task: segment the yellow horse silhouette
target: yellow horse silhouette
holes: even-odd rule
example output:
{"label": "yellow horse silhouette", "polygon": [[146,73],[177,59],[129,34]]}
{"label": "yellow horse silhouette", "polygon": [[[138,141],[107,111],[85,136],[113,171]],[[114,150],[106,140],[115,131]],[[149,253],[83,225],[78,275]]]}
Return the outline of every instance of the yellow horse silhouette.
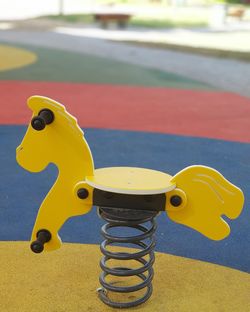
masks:
{"label": "yellow horse silhouette", "polygon": [[48,251],[60,248],[61,242],[58,232],[62,225],[69,217],[84,214],[90,211],[93,204],[93,192],[95,188],[116,193],[143,195],[148,194],[165,194],[165,209],[170,219],[194,229],[211,239],[218,240],[225,238],[230,232],[229,226],[222,218],[223,214],[232,220],[238,217],[243,207],[244,196],[241,190],[227,180],[218,172],[211,168],[203,166],[191,166],[184,169],[173,177],[165,173],[148,169],[124,167],[104,168],[95,170],[91,152],[82,132],[75,118],[66,111],[64,106],[46,97],[35,96],[28,99],[28,105],[33,112],[33,117],[22,142],[17,149],[17,160],[20,165],[31,172],[38,172],[44,169],[50,163],[55,163],[59,170],[58,178],[40,207],[33,231],[31,241],[35,241],[40,230],[46,229],[51,235],[43,247]]}
{"label": "yellow horse silhouette", "polygon": [[93,175],[94,167],[92,156],[88,144],[84,138],[82,130],[78,126],[75,118],[66,112],[65,107],[47,98],[33,97],[28,100],[28,105],[33,112],[33,117],[37,116],[39,112],[45,107],[53,112],[55,116],[55,122],[41,131],[35,131],[30,123],[26,134],[21,144],[17,149],[17,160],[19,164],[27,170],[33,172],[43,171],[50,162],[56,164],[59,170],[59,175],[53,187],[47,195],[40,208],[34,228],[32,236],[32,240],[34,240],[39,229],[49,229],[52,235],[50,243],[46,245],[45,250],[52,250],[60,247],[61,243],[60,239],[57,233],[60,228],[69,217],[86,213],[92,208],[92,202],[90,196],[83,204],[76,195],[74,197],[74,186],[80,181],[84,181],[87,175]]}

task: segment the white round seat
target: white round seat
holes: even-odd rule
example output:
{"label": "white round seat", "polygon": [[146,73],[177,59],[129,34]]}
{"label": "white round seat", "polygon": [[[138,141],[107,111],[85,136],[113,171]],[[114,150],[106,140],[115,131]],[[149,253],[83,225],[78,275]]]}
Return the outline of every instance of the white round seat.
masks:
{"label": "white round seat", "polygon": [[86,183],[94,188],[109,192],[124,194],[149,195],[165,193],[174,189],[176,185],[172,181],[171,183],[172,176],[162,172],[154,170],[142,168],[130,167],[110,167],[106,168],[102,168],[94,170],[94,176],[86,176]]}

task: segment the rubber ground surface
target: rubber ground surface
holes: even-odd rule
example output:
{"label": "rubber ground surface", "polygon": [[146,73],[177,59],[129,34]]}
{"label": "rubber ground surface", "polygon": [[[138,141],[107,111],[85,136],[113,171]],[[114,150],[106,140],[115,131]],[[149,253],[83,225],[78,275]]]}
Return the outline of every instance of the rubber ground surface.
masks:
{"label": "rubber ground surface", "polygon": [[[10,312],[15,311],[29,311],[33,312],[56,311],[64,312],[69,311],[91,311],[95,312],[108,311],[118,311],[102,304],[98,298],[96,290],[99,286],[98,277],[100,273],[98,265],[101,254],[97,245],[88,245],[65,244],[60,251],[39,255],[30,254],[27,243],[21,242],[0,243],[1,266],[0,271],[1,278],[0,291],[0,300],[2,307],[2,311]],[[154,285],[154,293],[148,302],[139,307],[122,310],[126,311],[154,311],[158,312],[165,311],[171,312],[198,311],[208,312],[215,311],[224,311],[231,312],[235,311],[248,312],[250,308],[248,284],[250,280],[249,275],[238,271],[204,262],[182,258],[161,253],[156,253]],[[133,293],[136,298],[141,294]]]}
{"label": "rubber ground surface", "polygon": [[242,142],[250,142],[250,133],[246,130],[249,124],[250,106],[250,100],[234,94],[223,92],[215,92],[200,90],[182,90],[159,87],[155,88],[138,86],[125,86],[99,85],[77,83],[35,82],[24,81],[20,82],[0,81],[0,86],[2,90],[2,101],[7,104],[2,106],[0,120],[1,124],[24,124],[30,117],[30,112],[25,104],[28,97],[32,94],[41,95],[43,94],[65,104],[70,112],[76,116],[81,126],[87,128],[102,128],[146,131],[214,138]]}
{"label": "rubber ground surface", "polygon": [[250,138],[249,134],[250,100],[235,94],[218,90],[199,82],[168,73],[97,57],[59,50],[4,43],[2,51],[7,48],[26,49],[27,53],[34,53],[36,61],[23,67],[0,71],[0,217],[0,311],[7,312],[46,311],[50,312],[113,311],[97,301],[96,290],[98,283],[100,253],[97,246],[102,240],[99,233],[102,222],[97,215],[95,206],[89,214],[69,219],[59,232],[63,242],[82,244],[65,244],[56,252],[37,255],[32,254],[27,243],[29,239],[39,206],[56,178],[57,170],[53,164],[39,174],[28,173],[18,166],[15,159],[15,150],[21,141],[32,115],[25,104],[29,96],[37,94],[51,97],[63,103],[72,114],[76,116],[92,151],[96,168],[112,166],[135,166],[159,170],[173,175],[188,165],[199,164],[210,166],[218,170],[230,181],[242,188],[245,194],[245,206],[239,218],[230,222],[231,236],[219,242],[211,241],[194,231],[170,221],[164,212],[157,219],[157,260],[155,265],[154,292],[151,300],[134,311],[201,311],[208,312],[234,311],[249,312],[250,266],[249,248],[250,242],[249,205],[250,167]]}
{"label": "rubber ground surface", "polygon": [[22,45],[10,45],[3,44],[2,47],[10,47],[23,49],[30,53],[35,53],[37,57],[38,61],[30,66],[25,66],[16,71],[10,71],[0,72],[0,80],[9,80],[54,81],[79,82],[85,82],[99,84],[113,84],[155,86],[164,86],[194,89],[213,89],[209,85],[202,83],[171,73],[164,72],[159,70],[149,69],[139,66],[121,62],[86,54],[83,57],[80,53],[37,47]]}

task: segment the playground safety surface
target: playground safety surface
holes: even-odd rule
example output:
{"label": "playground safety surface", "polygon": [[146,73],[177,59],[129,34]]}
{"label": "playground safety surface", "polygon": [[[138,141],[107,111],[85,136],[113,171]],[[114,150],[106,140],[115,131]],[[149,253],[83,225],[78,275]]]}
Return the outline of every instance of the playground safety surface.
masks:
{"label": "playground safety surface", "polygon": [[[0,272],[1,276],[0,299],[2,311],[94,311],[98,312],[115,310],[102,304],[98,298],[97,289],[99,285],[98,279],[100,272],[98,264],[101,254],[98,245],[65,244],[60,251],[38,255],[30,254],[28,242],[1,242],[0,247],[1,264]],[[249,292],[249,275],[239,271],[208,263],[161,253],[156,253],[154,285],[154,291],[152,296],[146,304],[132,309],[126,309],[122,311],[181,311],[202,311],[206,312],[217,311],[240,311],[246,311],[250,306],[248,298]],[[124,286],[129,282],[126,281]]]}
{"label": "playground safety surface", "polygon": [[250,136],[249,131],[250,99],[235,94],[215,89],[208,85],[173,74],[111,60],[65,51],[24,45],[4,43],[0,45],[0,87],[1,93],[0,126],[0,191],[0,263],[0,310],[4,312],[51,311],[114,311],[104,305],[97,298],[100,253],[97,245],[102,241],[99,232],[102,222],[97,217],[95,207],[88,215],[70,219],[60,232],[63,241],[77,244],[66,243],[56,252],[37,255],[31,253],[28,242],[40,203],[50,188],[58,173],[53,165],[41,173],[32,176],[17,165],[15,159],[15,148],[19,145],[31,116],[26,104],[27,97],[36,94],[52,97],[65,105],[68,111],[77,117],[93,152],[96,167],[119,166],[133,166],[151,168],[173,174],[185,167],[194,164],[208,165],[220,171],[230,180],[244,190],[246,204],[240,217],[231,223],[231,235],[223,241],[213,242],[195,232],[168,220],[164,212],[157,219],[158,224],[154,286],[152,298],[145,304],[129,311],[228,311],[248,312],[250,308],[249,296],[250,282],[250,261],[249,257],[250,235],[249,215],[250,157]]}

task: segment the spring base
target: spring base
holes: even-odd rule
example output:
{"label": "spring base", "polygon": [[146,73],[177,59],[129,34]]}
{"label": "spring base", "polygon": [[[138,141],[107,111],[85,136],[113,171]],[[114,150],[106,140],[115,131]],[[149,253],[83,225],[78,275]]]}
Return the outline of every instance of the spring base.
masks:
{"label": "spring base", "polygon": [[99,280],[102,287],[98,289],[99,298],[106,304],[115,308],[127,308],[136,306],[143,303],[149,299],[152,293],[153,265],[155,258],[154,254],[156,225],[155,218],[158,213],[157,211],[134,210],[128,209],[99,207],[99,214],[107,223],[101,228],[101,235],[105,238],[100,247],[101,251],[104,255],[100,262],[100,266],[103,271],[100,276]]}

